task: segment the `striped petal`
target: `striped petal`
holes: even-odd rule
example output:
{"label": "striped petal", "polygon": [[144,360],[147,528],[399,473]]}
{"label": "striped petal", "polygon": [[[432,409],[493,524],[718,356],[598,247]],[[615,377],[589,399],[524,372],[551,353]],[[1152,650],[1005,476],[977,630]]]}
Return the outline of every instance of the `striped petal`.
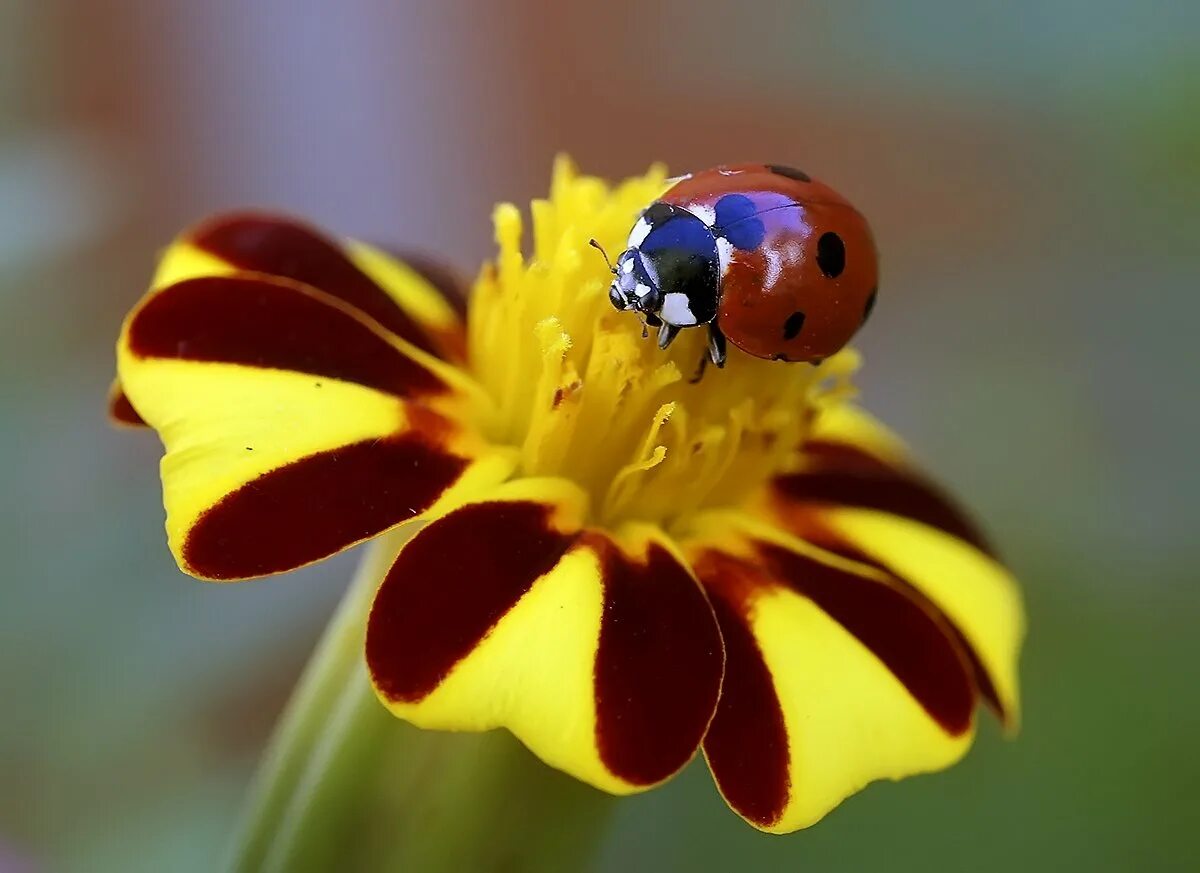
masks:
{"label": "striped petal", "polygon": [[169,543],[182,569],[199,577],[230,580],[281,572],[318,560],[410,519],[438,503],[504,479],[512,469],[512,454],[491,449],[454,420],[468,388],[453,368],[411,346],[341,300],[297,282],[259,274],[241,273],[183,279],[149,295],[128,317],[118,347],[118,373],[133,410],[160,433],[166,448],[162,471]]}
{"label": "striped petal", "polygon": [[725,643],[726,669],[719,707],[704,743],[704,752],[721,793],[733,809],[759,829],[785,833],[816,822],[849,795],[875,779],[896,778],[949,766],[967,750],[973,734],[974,688],[967,659],[941,616],[910,594],[908,587],[874,568],[840,558],[738,513],[713,513],[698,519],[687,549],[713,604]]}
{"label": "striped petal", "polygon": [[[254,272],[291,280],[319,290],[358,310],[413,347],[455,364],[465,361],[464,310],[467,290],[449,270],[418,254],[394,255],[357,241],[338,242],[302,222],[281,215],[253,212],[220,214],[180,235],[163,254],[150,293],[189,279]],[[134,426],[142,423],[128,396],[117,385],[110,396],[109,413],[115,423]]]}
{"label": "striped petal", "polygon": [[1024,613],[1018,587],[970,517],[937,486],[912,467],[899,440],[862,411],[850,406],[822,414],[800,470],[775,479],[758,509],[793,534],[850,559],[875,566],[903,581],[946,616],[968,652],[983,697],[1011,729],[1019,720],[1017,662],[1024,631]]}
{"label": "striped petal", "polygon": [[695,753],[716,706],[723,661],[722,643],[710,606],[675,549],[653,528],[632,525],[614,534],[583,527],[587,497],[566,480],[525,480],[507,483],[482,502],[467,504],[432,522],[405,546],[378,592],[368,624],[366,657],[378,695],[392,712],[422,727],[463,730],[507,727],[544,761],[609,792],[628,793],[659,783],[683,767]]}
{"label": "striped petal", "polygon": [[115,425],[128,428],[139,428],[148,426],[133,406],[118,380],[114,379],[109,391],[107,402],[107,411],[110,422]]}
{"label": "striped petal", "polygon": [[398,261],[380,250],[355,241],[341,244],[300,221],[269,213],[245,212],[218,215],[185,233],[165,254],[156,284],[160,286],[196,275],[197,268],[205,273],[251,271],[293,280],[320,290],[357,309],[400,338],[425,351],[457,361],[464,347],[460,311],[444,296],[451,284],[442,272],[428,274],[436,281],[424,277],[416,266]]}

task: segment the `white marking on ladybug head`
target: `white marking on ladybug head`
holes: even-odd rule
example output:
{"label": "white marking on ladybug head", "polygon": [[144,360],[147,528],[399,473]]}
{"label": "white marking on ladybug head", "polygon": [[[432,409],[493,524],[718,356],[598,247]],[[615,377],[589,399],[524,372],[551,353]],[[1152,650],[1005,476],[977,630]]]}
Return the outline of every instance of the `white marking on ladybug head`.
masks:
{"label": "white marking on ladybug head", "polygon": [[634,290],[634,294],[639,300],[643,300],[652,293],[651,287],[643,283],[637,283]]}
{"label": "white marking on ladybug head", "polygon": [[687,211],[698,218],[707,226],[711,228],[715,225],[716,219],[716,212],[714,207],[707,205],[698,203],[694,203],[685,207]]}
{"label": "white marking on ladybug head", "polygon": [[665,295],[659,315],[666,323],[681,327],[688,326],[693,326],[699,323],[690,308],[690,300],[686,294],[678,292],[673,292]]}
{"label": "white marking on ladybug head", "polygon": [[651,224],[643,217],[638,219],[630,233],[628,240],[628,248],[638,248],[651,231]]}
{"label": "white marking on ladybug head", "polygon": [[632,251],[625,251],[618,262],[619,267],[612,284],[616,292],[627,302],[633,298],[636,292],[637,279],[633,271],[635,266],[636,256]]}
{"label": "white marking on ladybug head", "polygon": [[720,274],[723,278],[726,274],[732,259],[732,253],[733,247],[729,240],[723,237],[717,236],[716,241],[719,262]]}

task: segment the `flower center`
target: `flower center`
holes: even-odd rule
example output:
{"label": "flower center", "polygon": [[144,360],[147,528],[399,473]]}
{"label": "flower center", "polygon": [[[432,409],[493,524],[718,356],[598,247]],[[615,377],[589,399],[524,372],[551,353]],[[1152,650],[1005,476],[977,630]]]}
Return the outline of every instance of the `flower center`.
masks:
{"label": "flower center", "polygon": [[532,203],[532,253],[522,254],[523,217],[513,205],[501,205],[494,214],[499,257],[485,266],[474,288],[469,315],[469,353],[472,371],[496,405],[481,427],[492,440],[520,447],[523,476],[566,476],[587,489],[602,524],[634,518],[669,525],[697,509],[738,503],[770,476],[792,465],[819,406],[846,396],[856,354],[843,352],[819,366],[760,360],[731,348],[726,369],[711,368],[699,382],[692,381],[706,348],[704,329],[687,330],[667,351],[659,350],[633,313],[615,311],[606,296],[611,274],[588,240],[595,238],[610,252],[619,253],[638,214],[668,187],[661,166],[612,188],[597,178],[579,176],[566,159],[556,163],[550,198]]}

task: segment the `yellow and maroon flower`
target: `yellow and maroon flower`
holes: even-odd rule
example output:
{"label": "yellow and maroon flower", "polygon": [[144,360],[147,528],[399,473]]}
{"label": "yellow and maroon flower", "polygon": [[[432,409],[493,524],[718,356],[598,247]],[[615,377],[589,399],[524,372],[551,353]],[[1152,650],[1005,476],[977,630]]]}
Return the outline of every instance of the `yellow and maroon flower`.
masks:
{"label": "yellow and maroon flower", "polygon": [[420,522],[378,589],[367,624],[366,661],[379,699],[395,714],[422,727],[459,730],[509,729],[544,761],[611,793],[625,794],[663,783],[702,749],[722,795],[735,811],[760,830],[784,832],[808,826],[869,781],[946,768],[970,746],[980,699],[1011,727],[1019,718],[1016,665],[1024,615],[1016,586],[972,522],[911,464],[899,442],[851,401],[856,355],[847,350],[816,368],[754,359],[732,350],[728,368],[691,384],[703,338],[683,337],[664,353],[642,338],[638,321],[612,310],[605,295],[609,275],[588,239],[617,248],[640,210],[665,189],[661,168],[612,188],[563,162],[557,166],[549,199],[534,201],[531,252],[521,254],[522,218],[512,205],[495,212],[499,257],[482,270],[465,311],[446,273],[273,215],[223,215],[186,232],[167,249],[149,293],[126,319],[118,346],[119,383],[110,399],[114,418],[156,428],[165,445],[162,473],[169,545],[183,571],[208,580],[236,580],[283,572],[321,559],[401,524]]}

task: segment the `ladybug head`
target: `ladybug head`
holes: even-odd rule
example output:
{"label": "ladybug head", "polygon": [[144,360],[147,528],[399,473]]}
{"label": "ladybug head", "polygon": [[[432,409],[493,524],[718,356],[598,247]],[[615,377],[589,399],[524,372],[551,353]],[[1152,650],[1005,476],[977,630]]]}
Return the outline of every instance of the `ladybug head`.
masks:
{"label": "ladybug head", "polygon": [[719,274],[719,260],[716,241],[710,228],[699,218],[686,210],[657,201],[644,211],[630,232],[628,246],[612,269],[615,277],[610,288],[610,300],[618,310],[632,310],[659,317],[669,324],[682,327],[705,323],[715,317]]}
{"label": "ladybug head", "polygon": [[622,253],[613,269],[614,277],[609,290],[609,300],[617,310],[634,310],[639,312],[654,314],[661,306],[662,296],[657,284],[647,268],[638,249],[634,246]]}

